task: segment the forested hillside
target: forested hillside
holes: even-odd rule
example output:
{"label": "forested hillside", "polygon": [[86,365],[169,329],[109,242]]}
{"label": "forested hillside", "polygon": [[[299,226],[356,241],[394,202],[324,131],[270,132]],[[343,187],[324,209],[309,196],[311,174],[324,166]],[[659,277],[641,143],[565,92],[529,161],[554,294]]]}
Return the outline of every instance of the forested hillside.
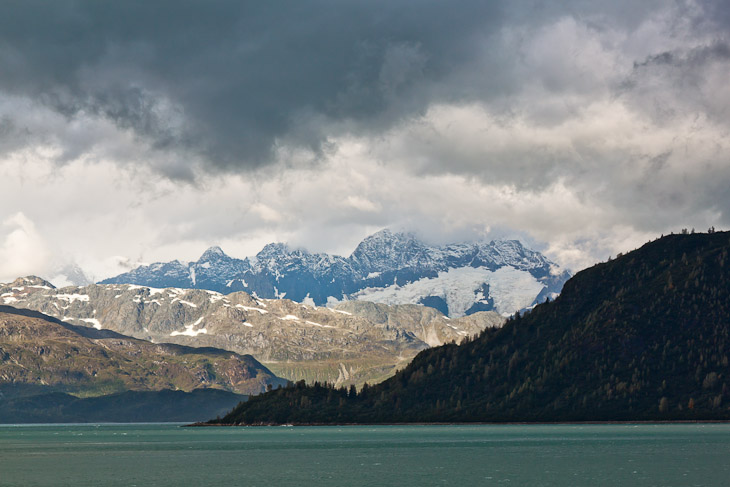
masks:
{"label": "forested hillside", "polygon": [[514,421],[671,420],[682,419],[730,419],[730,401],[728,383],[730,344],[730,232],[704,233],[665,236],[617,259],[583,270],[567,282],[557,300],[536,306],[530,314],[512,319],[501,329],[487,329],[476,339],[462,345],[448,345],[421,352],[408,367],[379,385],[364,388],[359,393],[318,385],[310,388],[300,384],[255,397],[239,406],[221,420],[224,424],[291,423]]}

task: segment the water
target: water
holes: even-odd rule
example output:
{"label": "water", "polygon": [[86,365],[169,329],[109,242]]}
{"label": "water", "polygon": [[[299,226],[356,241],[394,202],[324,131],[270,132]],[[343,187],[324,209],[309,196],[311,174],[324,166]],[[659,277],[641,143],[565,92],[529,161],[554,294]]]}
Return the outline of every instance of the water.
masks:
{"label": "water", "polygon": [[0,486],[298,486],[534,486],[724,486],[730,484],[730,424],[635,425],[529,425],[326,427],[181,428],[177,425],[159,424],[155,425],[40,425],[0,426]]}

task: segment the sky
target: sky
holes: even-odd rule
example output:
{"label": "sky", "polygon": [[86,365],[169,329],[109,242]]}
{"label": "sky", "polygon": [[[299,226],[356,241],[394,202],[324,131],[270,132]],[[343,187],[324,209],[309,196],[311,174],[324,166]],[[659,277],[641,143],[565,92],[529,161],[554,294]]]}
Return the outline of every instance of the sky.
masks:
{"label": "sky", "polygon": [[123,2],[10,0],[0,3],[0,282],[31,274],[52,278],[61,266],[76,262],[95,281],[112,276],[145,262],[196,259],[210,245],[219,245],[230,255],[241,258],[257,253],[266,243],[278,241],[313,251],[348,255],[362,238],[383,228],[411,231],[430,243],[517,238],[574,272],[664,234],[687,228],[730,228],[730,6],[725,1],[517,0],[508,2],[405,0],[215,1],[164,0]]}

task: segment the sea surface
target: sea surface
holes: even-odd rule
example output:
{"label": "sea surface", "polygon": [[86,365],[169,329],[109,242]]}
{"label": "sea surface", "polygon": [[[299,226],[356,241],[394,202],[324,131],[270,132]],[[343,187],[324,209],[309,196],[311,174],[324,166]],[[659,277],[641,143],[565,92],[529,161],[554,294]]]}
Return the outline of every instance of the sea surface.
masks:
{"label": "sea surface", "polygon": [[620,486],[730,486],[730,424],[583,425],[366,426],[328,427],[226,427],[184,428],[174,424],[105,424],[97,425],[0,425],[0,486],[297,486]]}

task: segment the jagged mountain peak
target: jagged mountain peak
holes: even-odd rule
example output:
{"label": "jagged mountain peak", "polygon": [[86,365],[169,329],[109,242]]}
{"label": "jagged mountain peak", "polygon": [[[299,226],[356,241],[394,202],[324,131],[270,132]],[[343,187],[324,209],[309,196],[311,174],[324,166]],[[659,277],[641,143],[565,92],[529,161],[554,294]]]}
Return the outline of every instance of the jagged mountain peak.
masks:
{"label": "jagged mountain peak", "polygon": [[418,243],[416,244],[424,245],[413,233],[407,232],[395,232],[387,228],[375,233],[363,239],[353,253],[353,254],[357,253],[360,249],[364,250],[369,248],[386,246],[390,247],[398,245]]}
{"label": "jagged mountain peak", "polygon": [[363,240],[349,257],[311,252],[282,243],[269,243],[257,255],[243,260],[229,257],[218,247],[209,248],[199,260],[188,267],[168,264],[149,266],[106,280],[102,283],[125,283],[158,287],[192,287],[227,293],[244,290],[263,298],[286,298],[319,306],[348,299],[358,299],[397,304],[425,304],[454,317],[479,311],[495,310],[507,315],[556,295],[570,274],[555,273],[555,265],[540,253],[530,250],[517,240],[500,240],[489,242],[466,242],[440,246],[426,244],[412,233],[384,229]]}
{"label": "jagged mountain peak", "polygon": [[517,249],[521,250],[525,248],[519,240],[515,239],[497,239],[490,241],[489,245],[496,248],[508,248]]}
{"label": "jagged mountain peak", "polygon": [[430,247],[419,240],[414,234],[401,232],[393,232],[388,229],[384,229],[364,239],[357,247],[349,258],[355,262],[362,268],[363,272],[382,272],[400,268],[417,266],[427,259]]}
{"label": "jagged mountain peak", "polygon": [[277,256],[284,255],[292,253],[292,249],[286,244],[281,242],[276,242],[274,243],[270,243],[264,246],[264,248],[255,256],[259,259],[264,259],[271,256]]}
{"label": "jagged mountain peak", "polygon": [[206,250],[201,256],[198,262],[207,262],[221,259],[226,258],[230,258],[221,248],[220,246],[212,246]]}
{"label": "jagged mountain peak", "polygon": [[518,268],[527,269],[539,267],[544,267],[548,269],[556,265],[540,253],[525,247],[519,240],[513,239],[492,240],[487,246],[480,249],[482,254],[488,254],[490,259],[497,265],[504,265],[509,264]]}

